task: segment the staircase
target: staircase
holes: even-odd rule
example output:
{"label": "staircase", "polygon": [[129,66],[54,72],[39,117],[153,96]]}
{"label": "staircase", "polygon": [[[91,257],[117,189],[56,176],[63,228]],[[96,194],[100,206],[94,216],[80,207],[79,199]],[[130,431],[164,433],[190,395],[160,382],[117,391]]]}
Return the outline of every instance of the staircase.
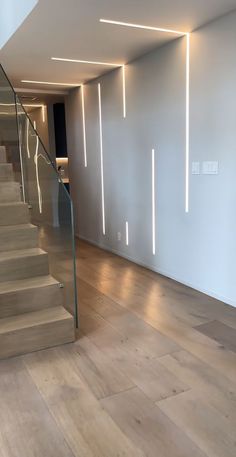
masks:
{"label": "staircase", "polygon": [[28,204],[22,202],[20,184],[14,180],[13,164],[7,162],[6,146],[0,146],[0,358],[14,356],[74,341],[74,318],[63,306],[63,294],[59,282],[50,275],[49,268],[48,253],[38,247],[38,227],[30,223]]}

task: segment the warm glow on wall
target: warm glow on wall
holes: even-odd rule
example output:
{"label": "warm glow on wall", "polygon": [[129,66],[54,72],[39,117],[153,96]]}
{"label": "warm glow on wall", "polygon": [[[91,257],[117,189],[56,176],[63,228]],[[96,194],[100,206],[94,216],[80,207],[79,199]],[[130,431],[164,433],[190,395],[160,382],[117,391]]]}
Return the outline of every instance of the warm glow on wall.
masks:
{"label": "warm glow on wall", "polygon": [[41,108],[42,110],[42,117],[43,123],[45,122],[46,118],[46,106],[42,104],[27,104],[23,103],[23,106],[26,107]]}
{"label": "warm glow on wall", "polygon": [[122,87],[123,107],[123,117],[126,118],[126,91],[125,70],[125,65],[121,63],[115,63],[99,61],[88,60],[74,59],[58,57],[51,57],[51,60],[58,61],[76,63],[94,65],[106,66],[113,67],[121,67],[122,71]]}
{"label": "warm glow on wall", "polygon": [[[190,33],[177,30],[144,25],[108,19],[101,18],[99,22],[117,26],[128,27],[145,30],[154,31],[172,34],[179,36],[186,36],[186,116],[185,139],[185,212],[189,214],[189,169],[190,147]],[[124,65],[123,67],[123,97],[125,101],[125,78]],[[124,109],[124,118],[126,115],[126,110],[125,103],[123,103]]]}

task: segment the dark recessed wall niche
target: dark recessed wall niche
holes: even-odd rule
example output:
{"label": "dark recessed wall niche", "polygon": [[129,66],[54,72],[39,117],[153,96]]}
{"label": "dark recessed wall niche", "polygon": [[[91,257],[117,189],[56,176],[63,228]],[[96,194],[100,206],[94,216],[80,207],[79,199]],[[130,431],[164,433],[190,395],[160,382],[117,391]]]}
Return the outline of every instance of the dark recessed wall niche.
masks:
{"label": "dark recessed wall niche", "polygon": [[67,146],[66,131],[65,112],[65,108],[64,103],[57,103],[53,105],[54,122],[55,136],[56,153],[56,157],[67,157]]}

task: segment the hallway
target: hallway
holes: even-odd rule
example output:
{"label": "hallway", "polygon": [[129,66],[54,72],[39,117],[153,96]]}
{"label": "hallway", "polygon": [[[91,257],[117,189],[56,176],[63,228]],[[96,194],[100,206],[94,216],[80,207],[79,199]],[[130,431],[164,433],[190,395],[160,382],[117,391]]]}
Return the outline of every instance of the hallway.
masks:
{"label": "hallway", "polygon": [[[31,354],[0,362],[0,457],[10,457],[122,457],[235,457],[236,449],[235,434],[236,408],[236,310],[220,302],[105,251],[83,242],[78,242],[77,268],[80,312],[80,329],[76,343]],[[69,273],[69,266],[62,262],[60,267]]]}

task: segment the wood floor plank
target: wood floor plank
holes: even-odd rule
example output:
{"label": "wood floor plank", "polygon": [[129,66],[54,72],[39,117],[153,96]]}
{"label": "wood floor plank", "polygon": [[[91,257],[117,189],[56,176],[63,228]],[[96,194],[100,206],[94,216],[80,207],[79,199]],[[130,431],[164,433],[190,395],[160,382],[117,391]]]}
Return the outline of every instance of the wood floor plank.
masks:
{"label": "wood floor plank", "polygon": [[160,363],[164,365],[167,369],[171,371],[180,379],[181,379],[197,391],[200,396],[214,407],[227,418],[229,418],[234,423],[236,423],[236,384],[228,379],[228,378],[220,374],[211,367],[186,351],[181,351],[174,354],[164,356],[158,359]]}
{"label": "wood floor plank", "polygon": [[144,457],[143,453],[124,435],[120,429],[111,418],[102,408],[99,402],[82,381],[70,360],[65,357],[65,353],[59,349],[55,349],[36,353],[25,356],[24,360],[27,368],[57,423],[74,453],[75,457]]}
{"label": "wood floor plank", "polygon": [[191,440],[192,440],[210,457],[235,457],[236,453],[235,430],[235,424],[232,424],[230,420],[219,414],[217,410],[205,402],[194,390],[191,390],[174,397],[169,398],[158,403],[159,408],[181,429],[184,430]]}
{"label": "wood floor plank", "polygon": [[121,371],[117,369],[116,365],[100,350],[85,336],[81,334],[79,339],[75,345],[71,345],[63,348],[65,355],[68,359],[73,364],[73,368],[77,371],[79,375],[88,386],[95,396],[100,399],[131,388],[134,387],[134,383]]}
{"label": "wood floor plank", "polygon": [[195,327],[195,329],[218,342],[220,344],[231,351],[236,352],[236,329],[233,328],[217,320],[213,320],[213,321],[203,324],[200,325]]}
{"label": "wood floor plank", "polygon": [[[119,295],[116,288],[115,300],[123,306],[128,308],[139,317],[162,333],[184,349],[190,352],[218,370],[220,373],[224,374],[232,380],[236,380],[236,354],[233,352],[228,350],[224,350],[220,344],[199,332],[187,324],[181,317],[173,315],[158,307],[158,300],[156,301],[153,297],[149,302],[147,296],[145,300],[137,302],[134,298],[132,303]],[[114,292],[107,295],[113,299],[114,299]],[[143,303],[148,304],[148,307]]]}
{"label": "wood floor plank", "polygon": [[88,298],[82,298],[80,301],[80,307],[84,306],[89,306],[109,323],[125,337],[127,337],[151,357],[156,357],[178,351],[180,348],[175,342],[165,336],[131,312],[107,297],[103,294],[95,292],[93,295],[90,287],[90,292],[91,292]]}
{"label": "wood floor plank", "polygon": [[199,449],[191,440],[168,419],[166,415],[161,412],[137,387],[126,392],[118,394],[108,398],[101,400],[101,403],[106,410],[117,423],[124,433],[135,443],[142,449],[146,456],[151,457],[181,457],[206,457],[206,454]]}
{"label": "wood floor plank", "polygon": [[13,359],[0,362],[0,390],[1,394],[0,405],[0,427],[1,431],[0,436],[0,455],[5,457],[41,457],[45,456],[50,457],[74,457],[70,449],[47,408],[27,371],[24,366],[21,359]]}
{"label": "wood floor plank", "polygon": [[129,377],[135,385],[137,385],[151,400],[156,401],[189,389],[189,386],[160,364],[157,359],[153,359],[148,356],[138,347],[134,345],[132,341],[130,342],[128,337],[124,337],[117,332],[112,326],[95,314],[96,315],[83,316],[81,320],[81,329],[106,356],[118,369]]}

